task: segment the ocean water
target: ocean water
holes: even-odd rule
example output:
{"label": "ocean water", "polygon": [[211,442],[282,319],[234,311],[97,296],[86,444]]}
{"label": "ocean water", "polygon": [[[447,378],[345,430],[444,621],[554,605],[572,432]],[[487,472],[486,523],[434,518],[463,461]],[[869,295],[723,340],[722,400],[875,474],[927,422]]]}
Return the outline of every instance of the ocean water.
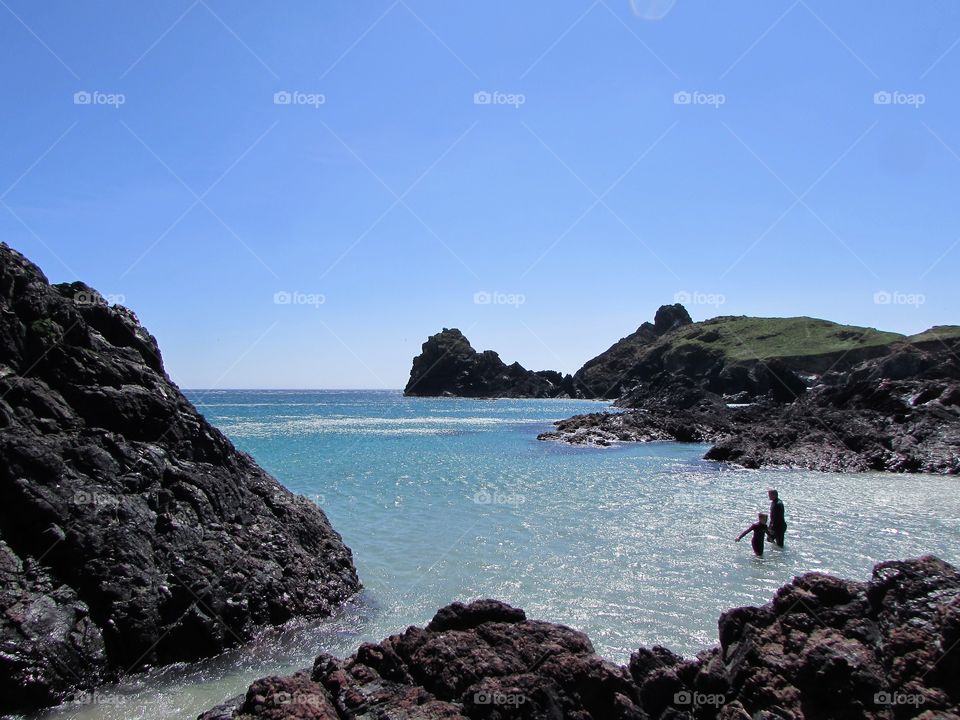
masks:
{"label": "ocean water", "polygon": [[[589,634],[599,654],[623,663],[639,645],[662,644],[688,656],[717,641],[717,616],[729,607],[767,602],[777,588],[802,572],[819,571],[866,580],[875,561],[933,553],[953,563],[960,563],[960,480],[940,477],[738,470],[701,460],[707,446],[669,443],[579,449],[535,440],[554,420],[606,407],[591,401],[418,399],[392,391],[190,391],[186,393],[206,417],[292,490],[318,501],[351,548],[365,590],[332,619],[267,631],[252,645],[204,662],[141,673],[80,701],[42,714],[43,718],[150,719],[188,718],[242,691],[255,677],[307,667],[321,650],[345,656],[361,644],[427,621],[438,608],[452,601],[494,596],[526,609],[528,616],[567,624]],[[764,558],[753,557],[748,538],[738,544],[732,540],[767,507],[766,487],[777,486],[785,503],[789,528],[785,550],[768,546]]]}

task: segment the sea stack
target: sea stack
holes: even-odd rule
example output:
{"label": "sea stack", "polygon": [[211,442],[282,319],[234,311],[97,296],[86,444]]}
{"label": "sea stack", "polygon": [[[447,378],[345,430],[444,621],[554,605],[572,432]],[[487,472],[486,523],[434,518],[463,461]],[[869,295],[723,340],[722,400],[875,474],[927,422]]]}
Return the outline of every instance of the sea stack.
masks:
{"label": "sea stack", "polygon": [[403,393],[408,396],[445,396],[475,398],[494,397],[521,398],[575,397],[572,377],[555,371],[531,371],[516,363],[506,365],[496,352],[489,350],[482,352],[476,351],[460,330],[444,328],[440,333],[430,336],[422,346],[421,354],[414,358],[409,380]]}
{"label": "sea stack", "polygon": [[55,704],[77,691],[142,667],[209,657],[251,638],[258,627],[278,624],[296,616],[324,617],[361,588],[349,551],[317,505],[288,491],[204,419],[167,376],[156,341],[126,307],[109,306],[98,292],[81,283],[51,285],[38,267],[4,244],[0,244],[0,527],[0,714]]}

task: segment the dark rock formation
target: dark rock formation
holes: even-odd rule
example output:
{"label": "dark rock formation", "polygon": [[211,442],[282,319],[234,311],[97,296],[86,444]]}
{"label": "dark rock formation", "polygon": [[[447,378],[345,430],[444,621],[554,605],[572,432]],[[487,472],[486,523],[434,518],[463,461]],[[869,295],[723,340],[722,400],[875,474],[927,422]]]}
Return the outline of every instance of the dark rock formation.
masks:
{"label": "dark rock formation", "polygon": [[554,423],[556,430],[539,434],[538,440],[561,441],[577,445],[607,446],[617,442],[673,441],[706,443],[715,441],[729,431],[732,425],[731,412],[724,403],[715,396],[701,394],[699,398],[687,397],[681,398],[677,404],[650,405],[643,409],[632,409],[621,412],[605,412],[580,415]]}
{"label": "dark rock formation", "polygon": [[725,345],[713,346],[721,337],[714,325],[723,326],[724,318],[694,324],[683,305],[664,305],[657,311],[654,323],[645,323],[634,333],[620,340],[604,353],[589,361],[574,375],[574,386],[586,397],[614,399],[619,407],[641,407],[674,402],[678,393],[709,393],[741,402],[769,396],[779,402],[790,402],[806,390],[806,384],[796,370],[777,358],[757,359],[733,357]]}
{"label": "dark rock formation", "polygon": [[145,666],[201,658],[248,640],[260,626],[281,623],[294,616],[324,616],[360,588],[350,553],[318,507],[286,490],[202,418],[166,375],[156,342],[127,308],[108,306],[97,292],[80,283],[51,286],[38,268],[4,244],[0,247],[0,528],[0,713],[54,703],[70,692]]}
{"label": "dark rock formation", "polygon": [[633,333],[619,340],[607,350],[583,365],[573,376],[575,386],[587,397],[606,399],[614,399],[620,397],[636,376],[638,359],[642,351],[664,335],[677,328],[692,324],[688,311],[680,304],[661,306],[657,312],[653,323],[645,322]]}
{"label": "dark rock formation", "polygon": [[790,405],[764,404],[735,411],[731,432],[723,436],[704,457],[752,468],[776,466],[832,471],[880,471],[960,474],[960,362],[953,346],[926,349],[904,344],[884,358],[864,362],[848,373],[825,378],[826,383]]}
{"label": "dark rock formation", "polygon": [[[665,362],[663,371],[616,402],[631,409],[619,414],[601,413],[577,416],[555,423],[556,430],[540,434],[538,439],[603,446],[616,442],[669,440],[716,443],[704,457],[751,468],[788,467],[827,471],[879,471],[960,474],[960,338],[919,342],[904,341],[890,346],[883,356],[866,360],[846,370],[824,373],[808,391],[800,378],[777,360],[756,364],[748,370],[738,365],[726,365],[721,374],[743,373],[737,383],[753,384],[754,390],[726,399],[706,389],[694,378],[690,368],[711,363],[702,347],[692,346],[679,367]],[[663,358],[679,352],[686,346],[676,345]],[[744,406],[725,400],[748,401]]]}
{"label": "dark rock formation", "polygon": [[458,329],[446,329],[431,337],[423,344],[421,354],[414,358],[411,374],[403,394],[410,396],[450,396],[476,398],[487,397],[533,398],[572,397],[574,393],[571,376],[552,371],[535,372],[525,369],[518,362],[507,366],[494,351],[477,352]]}
{"label": "dark rock formation", "polygon": [[712,718],[727,720],[946,718],[960,718],[960,573],[934,557],[878,564],[869,583],[851,582],[815,573],[796,578],[764,606],[740,608],[723,613],[719,622],[720,645],[687,660],[662,647],[640,648],[623,668],[598,657],[586,635],[561,625],[528,620],[522,611],[490,599],[442,609],[424,629],[412,627],[377,644],[365,644],[346,661],[321,654],[311,672],[256,681],[242,700],[202,715],[200,720],[261,720],[279,718],[326,720],[408,719],[535,720],[670,720]]}

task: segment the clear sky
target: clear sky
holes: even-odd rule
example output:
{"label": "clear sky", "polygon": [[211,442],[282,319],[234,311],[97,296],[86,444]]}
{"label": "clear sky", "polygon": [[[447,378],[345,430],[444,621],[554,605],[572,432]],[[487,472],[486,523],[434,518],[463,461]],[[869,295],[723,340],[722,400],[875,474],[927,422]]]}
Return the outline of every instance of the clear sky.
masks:
{"label": "clear sky", "polygon": [[751,0],[523,0],[454,3],[447,0],[170,0],[158,2],[0,0],[0,154],[0,238],[37,262],[54,282],[81,279],[132,308],[158,339],[171,377],[183,387],[402,387],[423,339],[445,326],[461,328],[478,349],[491,349],[530,368],[571,371],[652,316],[659,305],[684,297],[695,320],[721,314],[808,315],[909,333],[960,321],[956,300],[960,233],[960,88],[960,5],[953,0]]}

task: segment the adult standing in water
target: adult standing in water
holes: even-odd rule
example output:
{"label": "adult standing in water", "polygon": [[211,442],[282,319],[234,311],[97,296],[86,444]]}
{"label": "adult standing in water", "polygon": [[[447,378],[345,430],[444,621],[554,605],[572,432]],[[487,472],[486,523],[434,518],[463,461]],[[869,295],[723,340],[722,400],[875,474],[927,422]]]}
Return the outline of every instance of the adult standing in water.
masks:
{"label": "adult standing in water", "polygon": [[776,489],[768,489],[768,496],[771,502],[769,516],[770,520],[769,527],[771,536],[776,545],[782,548],[784,545],[784,538],[787,526],[785,519],[785,507]]}

